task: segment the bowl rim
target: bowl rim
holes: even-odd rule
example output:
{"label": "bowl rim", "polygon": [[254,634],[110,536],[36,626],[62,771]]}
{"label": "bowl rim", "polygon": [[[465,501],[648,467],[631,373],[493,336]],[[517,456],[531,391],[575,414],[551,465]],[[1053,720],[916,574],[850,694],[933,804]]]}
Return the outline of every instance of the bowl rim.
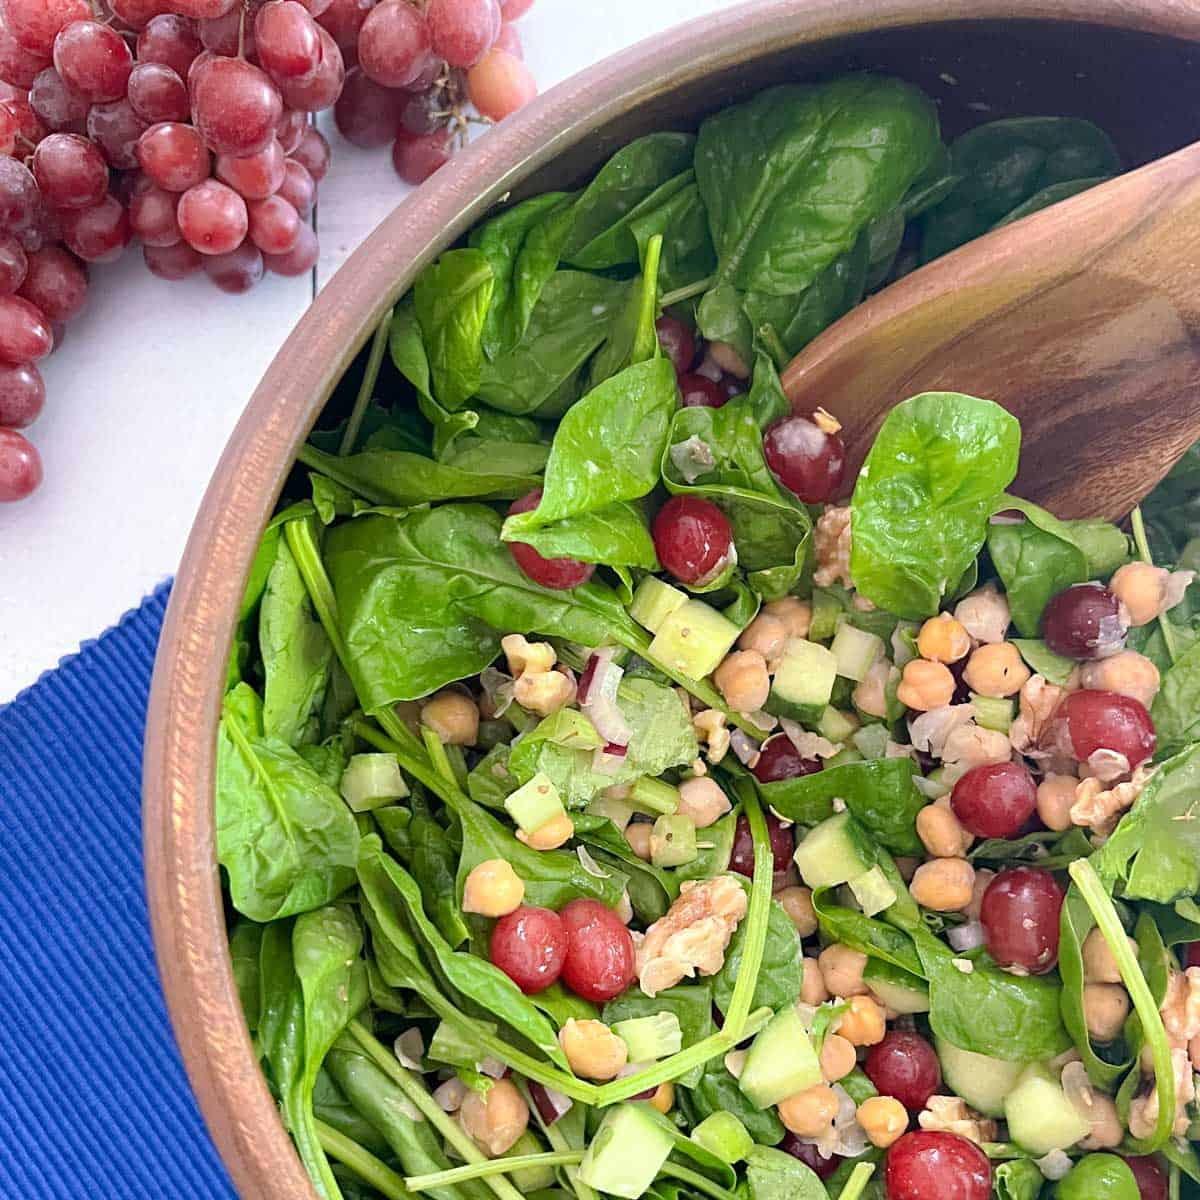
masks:
{"label": "bowl rim", "polygon": [[211,1136],[242,1200],[317,1200],[259,1070],[239,1004],[228,952],[216,861],[213,795],[216,732],[233,630],[253,552],[301,444],[349,362],[418,272],[521,180],[622,113],[652,102],[657,94],[773,50],[881,29],[955,22],[1007,21],[1078,22],[1200,40],[1200,10],[1189,0],[753,0],[651,36],[556,86],[452,160],[431,182],[402,201],[335,274],[300,320],[258,385],[227,444],[198,511],[175,581],[157,654],[145,734],[143,832],[147,894],[160,978],[183,1061]]}

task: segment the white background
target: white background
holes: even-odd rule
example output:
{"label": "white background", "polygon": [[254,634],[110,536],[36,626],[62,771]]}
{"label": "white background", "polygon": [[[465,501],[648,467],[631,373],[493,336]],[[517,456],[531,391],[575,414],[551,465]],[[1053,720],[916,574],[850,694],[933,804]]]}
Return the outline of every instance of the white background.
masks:
{"label": "white background", "polygon": [[[320,121],[334,148],[333,168],[321,185],[317,220],[322,252],[315,279],[268,277],[245,297],[226,296],[201,277],[178,283],[161,282],[146,271],[136,246],[119,263],[94,269],[87,310],[71,324],[61,346],[43,366],[48,394],[45,413],[29,432],[43,456],[46,480],[32,499],[0,508],[0,704],[12,697],[85,640],[101,633],[174,571],[209,476],[248,396],[311,297],[404,194],[385,149],[365,152],[345,144],[325,116]],[[543,90],[607,55],[675,23],[726,7],[726,0],[538,0],[519,25],[527,61]]]}

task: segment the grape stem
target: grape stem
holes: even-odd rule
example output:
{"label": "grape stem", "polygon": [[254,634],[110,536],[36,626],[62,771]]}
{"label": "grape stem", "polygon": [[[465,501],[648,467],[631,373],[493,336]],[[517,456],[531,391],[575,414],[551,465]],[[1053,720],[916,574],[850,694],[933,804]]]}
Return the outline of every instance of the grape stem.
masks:
{"label": "grape stem", "polygon": [[[1153,558],[1148,543],[1143,516],[1139,505],[1131,513],[1131,525],[1135,544],[1141,561],[1149,565],[1153,565]],[[1169,658],[1173,665],[1177,660],[1177,647],[1174,634],[1167,613],[1163,612],[1157,617]]]}
{"label": "grape stem", "polygon": [[376,329],[362,380],[356,398],[354,407],[349,417],[338,452],[339,456],[345,456],[351,453],[356,442],[379,375],[392,321],[393,309],[389,309]]}

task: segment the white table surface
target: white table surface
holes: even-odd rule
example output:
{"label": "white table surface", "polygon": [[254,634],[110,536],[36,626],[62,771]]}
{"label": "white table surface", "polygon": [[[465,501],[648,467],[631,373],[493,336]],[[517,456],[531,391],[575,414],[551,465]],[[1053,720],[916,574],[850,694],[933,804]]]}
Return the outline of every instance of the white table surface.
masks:
{"label": "white table surface", "polygon": [[[168,284],[148,274],[135,247],[119,263],[94,269],[87,310],[70,325],[61,348],[43,365],[48,395],[45,413],[29,433],[43,456],[46,480],[30,501],[0,507],[0,703],[7,701],[86,640],[101,633],[175,570],[208,478],[248,396],[311,297],[406,192],[391,168],[388,150],[363,151],[346,144],[325,116],[320,121],[334,148],[334,167],[321,185],[317,218],[322,253],[314,278],[284,279],[272,275],[245,297],[223,296],[203,278]],[[727,6],[728,0],[538,0],[520,25],[527,60],[543,91],[576,71],[662,28]]]}

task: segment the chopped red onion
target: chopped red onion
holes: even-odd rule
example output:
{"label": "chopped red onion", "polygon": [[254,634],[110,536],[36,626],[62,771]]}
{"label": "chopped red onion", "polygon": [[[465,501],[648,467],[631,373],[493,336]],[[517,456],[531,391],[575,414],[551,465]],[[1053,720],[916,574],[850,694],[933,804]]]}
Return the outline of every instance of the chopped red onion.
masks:
{"label": "chopped red onion", "polygon": [[591,770],[597,774],[612,776],[616,773],[627,754],[627,747],[609,743],[594,750]]}
{"label": "chopped red onion", "polygon": [[627,746],[633,734],[617,703],[617,692],[624,670],[611,660],[616,648],[604,646],[592,654],[585,670],[586,689],[582,683],[578,692],[580,707],[591,720],[597,731],[608,743],[623,747]]}
{"label": "chopped red onion", "polygon": [[433,1095],[440,1108],[447,1113],[457,1112],[466,1096],[467,1090],[466,1086],[456,1075],[442,1083],[434,1090]]}
{"label": "chopped red onion", "polygon": [[515,693],[515,683],[514,678],[489,665],[480,673],[480,683],[483,690],[490,700],[493,711],[497,717],[502,716],[513,702]]}
{"label": "chopped red onion", "polygon": [[528,1087],[530,1096],[542,1122],[546,1126],[552,1125],[570,1110],[573,1103],[570,1098],[555,1090],[534,1081],[528,1081]]}
{"label": "chopped red onion", "polygon": [[975,920],[947,929],[947,939],[953,949],[959,952],[965,952],[983,945],[985,941],[984,929],[981,922]]}
{"label": "chopped red onion", "polygon": [[736,729],[731,733],[730,746],[738,760],[745,766],[752,766],[757,759],[760,753],[759,745],[743,729]]}

